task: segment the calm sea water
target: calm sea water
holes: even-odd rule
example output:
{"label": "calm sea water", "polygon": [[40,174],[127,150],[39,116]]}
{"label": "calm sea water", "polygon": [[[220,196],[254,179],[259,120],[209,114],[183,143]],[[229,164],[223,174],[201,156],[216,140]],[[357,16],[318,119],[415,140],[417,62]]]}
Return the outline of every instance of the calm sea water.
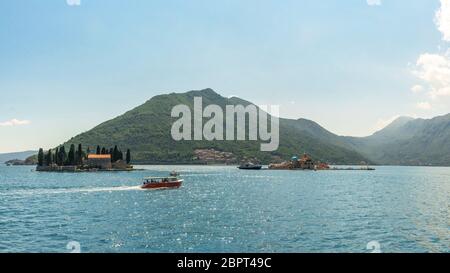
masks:
{"label": "calm sea water", "polygon": [[[144,166],[145,171],[126,173],[90,173],[76,174],[42,173],[34,172],[32,167],[2,167],[0,169],[0,252],[68,252],[66,245],[72,240],[80,243],[82,252],[370,252],[366,248],[370,241],[379,241],[382,252],[450,252],[450,168],[394,167],[380,167],[373,172],[332,171],[328,172],[250,171],[241,171],[233,167],[179,166]],[[139,189],[142,177],[167,175],[172,169],[182,173],[185,183],[181,189],[171,190],[143,191]]]}

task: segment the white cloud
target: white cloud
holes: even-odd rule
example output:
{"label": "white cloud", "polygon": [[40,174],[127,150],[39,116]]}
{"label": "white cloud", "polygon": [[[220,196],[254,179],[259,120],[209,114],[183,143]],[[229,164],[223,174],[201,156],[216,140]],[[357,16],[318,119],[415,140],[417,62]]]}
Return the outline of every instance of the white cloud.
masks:
{"label": "white cloud", "polygon": [[423,86],[419,85],[414,85],[411,89],[412,92],[416,94],[422,92],[424,90]]}
{"label": "white cloud", "polygon": [[450,58],[448,53],[443,55],[437,54],[433,54],[425,53],[420,56],[416,64],[417,68],[414,72],[415,75],[429,85],[430,89],[429,95],[434,99],[435,99],[441,96],[450,96]]}
{"label": "white cloud", "polygon": [[27,125],[31,123],[29,120],[23,120],[13,119],[8,121],[2,122],[0,122],[0,127],[10,127],[14,126]]}
{"label": "white cloud", "polygon": [[370,6],[380,6],[382,4],[381,0],[367,0],[367,4]]}
{"label": "white cloud", "polygon": [[430,103],[428,102],[420,102],[416,104],[417,108],[424,110],[428,110],[432,108]]}
{"label": "white cloud", "polygon": [[[425,53],[420,56],[417,61],[415,70],[412,72],[420,79],[421,79],[429,90],[428,95],[435,100],[444,97],[450,96],[450,48],[446,52],[437,54]],[[436,13],[435,22],[438,29],[442,34],[443,41],[450,42],[450,0],[440,0],[440,7]],[[427,107],[428,105],[421,103],[416,104],[423,109]]]}
{"label": "white cloud", "polygon": [[445,41],[450,42],[450,0],[440,0],[441,6],[439,10],[436,13],[435,21],[439,31],[442,33],[444,42]]}
{"label": "white cloud", "polygon": [[80,6],[81,4],[81,0],[66,0],[67,5],[72,6]]}
{"label": "white cloud", "polygon": [[431,98],[436,99],[440,97],[446,97],[450,96],[450,86],[448,87],[443,88],[436,90],[432,90],[430,93]]}

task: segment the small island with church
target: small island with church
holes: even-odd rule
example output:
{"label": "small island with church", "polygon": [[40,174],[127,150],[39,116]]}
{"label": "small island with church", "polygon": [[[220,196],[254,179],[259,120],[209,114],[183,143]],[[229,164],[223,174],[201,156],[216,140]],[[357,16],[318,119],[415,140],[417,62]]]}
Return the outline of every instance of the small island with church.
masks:
{"label": "small island with church", "polygon": [[273,170],[312,170],[316,171],[337,170],[347,170],[352,171],[356,170],[367,171],[372,171],[376,168],[369,167],[366,162],[361,162],[362,167],[357,168],[351,167],[344,167],[346,168],[338,167],[331,167],[326,163],[320,161],[316,161],[308,154],[304,153],[300,158],[293,156],[290,161],[285,161],[281,163],[274,163],[270,164],[268,169]]}
{"label": "small island with church", "polygon": [[39,151],[37,157],[37,163],[36,171],[43,172],[85,172],[108,171],[131,171],[135,170],[131,164],[131,152],[128,148],[125,157],[122,151],[116,146],[113,148],[108,149],[104,147],[97,146],[97,150],[91,151],[89,147],[84,151],[81,144],[79,144],[76,150],[74,143],[70,147],[69,152],[66,152],[65,146],[62,146],[44,153],[42,147]]}

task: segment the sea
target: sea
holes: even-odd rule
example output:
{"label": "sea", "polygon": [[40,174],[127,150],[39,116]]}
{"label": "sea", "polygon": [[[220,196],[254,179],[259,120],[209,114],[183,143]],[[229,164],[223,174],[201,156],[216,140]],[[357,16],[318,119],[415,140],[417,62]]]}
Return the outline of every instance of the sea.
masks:
{"label": "sea", "polygon": [[[56,173],[39,173],[29,166],[0,167],[0,252],[63,253],[67,252],[108,253],[211,253],[243,252],[270,253],[367,253],[374,252],[397,253],[450,252],[450,168],[438,167],[402,167],[380,166],[374,171],[309,171],[239,170],[233,166],[134,166],[141,171],[127,172]],[[166,176],[175,169],[184,180],[182,188],[170,190],[142,190],[140,186],[145,176]]]}

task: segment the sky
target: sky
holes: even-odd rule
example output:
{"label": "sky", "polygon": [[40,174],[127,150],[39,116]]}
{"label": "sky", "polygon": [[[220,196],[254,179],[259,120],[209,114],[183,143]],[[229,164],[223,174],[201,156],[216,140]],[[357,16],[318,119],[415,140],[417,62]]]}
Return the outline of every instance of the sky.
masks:
{"label": "sky", "polygon": [[158,94],[212,88],[223,96],[237,96],[258,104],[280,105],[280,115],[289,118],[305,118],[313,120],[332,132],[341,135],[368,136],[401,115],[427,118],[450,113],[450,0],[216,0],[132,0],[1,0],[0,5],[0,153],[54,147],[72,137],[137,106]]}

